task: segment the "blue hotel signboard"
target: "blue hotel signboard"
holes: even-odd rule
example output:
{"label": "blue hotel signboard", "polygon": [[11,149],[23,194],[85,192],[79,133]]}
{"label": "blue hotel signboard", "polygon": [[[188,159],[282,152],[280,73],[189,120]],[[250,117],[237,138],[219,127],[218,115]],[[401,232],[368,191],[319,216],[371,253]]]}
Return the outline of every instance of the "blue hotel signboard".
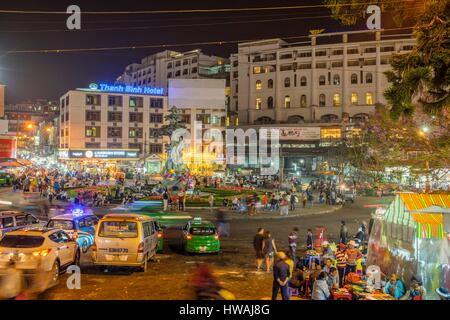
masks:
{"label": "blue hotel signboard", "polygon": [[60,159],[107,159],[111,160],[118,159],[122,159],[137,160],[139,157],[139,149],[95,149],[85,150],[63,149],[59,151],[59,155],[58,155]]}
{"label": "blue hotel signboard", "polygon": [[129,85],[113,84],[115,85],[101,83],[101,84],[90,83],[88,91],[104,92],[133,94],[156,95],[164,95],[164,88],[160,87],[150,87],[140,86],[138,87]]}

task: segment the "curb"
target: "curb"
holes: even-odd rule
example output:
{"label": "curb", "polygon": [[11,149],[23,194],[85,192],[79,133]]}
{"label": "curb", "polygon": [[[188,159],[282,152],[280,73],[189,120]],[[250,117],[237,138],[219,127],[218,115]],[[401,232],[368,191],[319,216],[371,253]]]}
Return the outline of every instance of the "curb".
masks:
{"label": "curb", "polygon": [[[318,215],[330,213],[339,210],[344,206],[341,205],[337,205],[339,206],[333,206],[332,208],[315,212],[304,213],[300,213],[291,215],[283,216],[279,215],[271,216],[265,216],[262,214],[255,216],[248,216],[246,213],[242,216],[230,216],[229,215],[228,220],[258,220],[279,219],[283,219],[296,218],[305,216]],[[194,210],[197,208],[186,208],[189,210],[193,209]]]}

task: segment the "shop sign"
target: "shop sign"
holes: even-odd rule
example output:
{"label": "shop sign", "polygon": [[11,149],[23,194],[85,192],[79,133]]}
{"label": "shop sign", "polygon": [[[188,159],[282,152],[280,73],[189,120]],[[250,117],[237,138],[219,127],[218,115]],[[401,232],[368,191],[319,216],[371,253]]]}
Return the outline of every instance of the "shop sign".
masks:
{"label": "shop sign", "polygon": [[122,85],[118,84],[118,85],[105,84],[103,83],[99,84],[91,83],[88,89],[81,89],[86,90],[100,92],[124,93],[127,94],[137,94],[160,95],[164,95],[164,88],[160,87],[151,87],[139,86],[139,87],[128,85]]}
{"label": "shop sign", "polygon": [[4,138],[0,138],[0,158],[14,158],[16,157],[17,145],[16,140],[13,138],[6,137]]}
{"label": "shop sign", "polygon": [[279,140],[320,140],[320,127],[281,127],[277,128],[280,130],[279,136]]}
{"label": "shop sign", "polygon": [[68,159],[135,159],[139,158],[139,149],[133,150],[115,150],[101,149],[97,150],[59,150],[59,158]]}

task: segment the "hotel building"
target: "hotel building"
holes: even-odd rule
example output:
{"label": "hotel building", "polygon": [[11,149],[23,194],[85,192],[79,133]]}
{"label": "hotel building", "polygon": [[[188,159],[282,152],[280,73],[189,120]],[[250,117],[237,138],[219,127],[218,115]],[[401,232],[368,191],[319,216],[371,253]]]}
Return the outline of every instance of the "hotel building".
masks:
{"label": "hotel building", "polygon": [[375,109],[376,104],[386,102],[383,95],[388,86],[387,79],[383,73],[390,69],[389,60],[392,55],[409,52],[415,44],[414,38],[387,35],[380,31],[360,31],[311,35],[305,43],[292,44],[280,39],[271,39],[239,44],[237,53],[230,56],[231,69],[230,80],[231,93],[229,110],[230,122],[243,128],[276,127],[282,129],[281,152],[287,171],[295,172],[304,171],[310,172],[319,170],[323,163],[333,164],[333,142],[340,141],[349,130],[357,130],[358,123],[366,119]]}
{"label": "hotel building", "polygon": [[[148,91],[161,92],[161,95],[137,93],[145,90],[135,90],[131,93],[115,90],[126,86],[109,86],[103,90],[94,85],[92,88],[70,90],[60,98],[60,141],[59,160],[78,162],[94,165],[101,163],[117,163],[117,161],[135,161],[149,154],[162,154],[165,138],[156,138],[156,132],[164,123],[164,116],[167,111],[167,99],[162,88]],[[112,90],[108,92],[108,88]]]}

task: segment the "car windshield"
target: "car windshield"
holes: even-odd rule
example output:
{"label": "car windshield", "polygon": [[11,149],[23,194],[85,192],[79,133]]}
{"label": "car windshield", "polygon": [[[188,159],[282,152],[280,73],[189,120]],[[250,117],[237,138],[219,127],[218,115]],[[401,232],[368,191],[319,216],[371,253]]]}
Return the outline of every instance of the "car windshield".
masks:
{"label": "car windshield", "polygon": [[105,221],[100,224],[99,235],[100,237],[117,238],[132,238],[137,237],[138,233],[137,228],[137,222],[119,221]]}
{"label": "car windshield", "polygon": [[44,237],[38,236],[13,235],[5,235],[0,242],[0,247],[15,248],[31,248],[40,247],[44,241]]}
{"label": "car windshield", "polygon": [[73,221],[69,220],[57,219],[53,219],[49,221],[47,225],[48,228],[57,228],[65,230],[70,230],[74,229]]}
{"label": "car windshield", "polygon": [[212,227],[191,227],[189,233],[192,235],[197,235],[202,236],[213,235],[216,233],[216,229]]}

